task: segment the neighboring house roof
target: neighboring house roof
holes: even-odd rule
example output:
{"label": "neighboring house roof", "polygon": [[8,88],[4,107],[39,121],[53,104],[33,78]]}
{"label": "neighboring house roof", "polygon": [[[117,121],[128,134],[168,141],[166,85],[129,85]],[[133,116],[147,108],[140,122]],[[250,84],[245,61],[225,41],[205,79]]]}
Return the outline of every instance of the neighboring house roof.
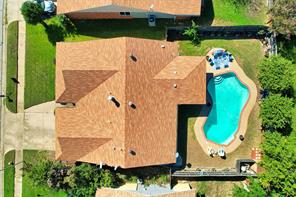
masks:
{"label": "neighboring house roof", "polygon": [[117,189],[107,188],[97,189],[96,196],[94,197],[195,197],[196,195],[196,191],[192,189],[191,190],[174,192],[169,193],[165,194],[155,195],[147,195],[130,191],[121,190]]}
{"label": "neighboring house roof", "polygon": [[201,12],[201,0],[57,0],[58,4],[57,9],[58,14],[74,12],[84,10],[103,7],[112,5],[113,6],[117,6],[135,9],[142,10],[146,12],[150,11],[155,12],[165,13],[175,15],[188,15],[199,16]]}
{"label": "neighboring house roof", "polygon": [[[177,104],[204,104],[206,99],[206,74],[204,57],[194,57],[178,56],[178,44],[169,42],[132,38],[114,38],[94,41],[63,43],[57,43],[56,66],[56,102],[61,103],[74,103],[76,106],[57,108],[55,112],[56,120],[56,158],[61,160],[76,161],[82,161],[92,163],[98,163],[102,162],[111,166],[119,166],[125,168],[172,163],[176,163],[177,115]],[[115,103],[106,99],[112,95],[116,99]],[[129,105],[130,101],[134,106]]]}

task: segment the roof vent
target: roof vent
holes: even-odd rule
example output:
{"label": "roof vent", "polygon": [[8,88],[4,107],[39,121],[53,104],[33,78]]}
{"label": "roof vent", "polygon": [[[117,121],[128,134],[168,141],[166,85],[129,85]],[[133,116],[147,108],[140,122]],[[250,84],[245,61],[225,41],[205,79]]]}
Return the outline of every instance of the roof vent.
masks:
{"label": "roof vent", "polygon": [[177,71],[172,72],[175,74],[177,74]]}
{"label": "roof vent", "polygon": [[133,102],[129,101],[128,104],[131,108],[136,109],[136,106]]}
{"label": "roof vent", "polygon": [[154,4],[151,4],[150,8],[148,9],[153,10],[154,6]]}
{"label": "roof vent", "polygon": [[135,156],[136,154],[137,153],[133,150],[130,150],[129,153],[130,155]]}
{"label": "roof vent", "polygon": [[165,48],[165,45],[161,45],[161,48]]}
{"label": "roof vent", "polygon": [[132,54],[130,54],[130,57],[132,61],[136,62],[137,61],[137,57]]}
{"label": "roof vent", "polygon": [[177,84],[173,84],[173,87],[176,88],[177,88]]}
{"label": "roof vent", "polygon": [[114,96],[110,95],[107,97],[107,100],[111,102],[111,101],[117,106],[115,107],[120,107],[120,103],[118,102]]}

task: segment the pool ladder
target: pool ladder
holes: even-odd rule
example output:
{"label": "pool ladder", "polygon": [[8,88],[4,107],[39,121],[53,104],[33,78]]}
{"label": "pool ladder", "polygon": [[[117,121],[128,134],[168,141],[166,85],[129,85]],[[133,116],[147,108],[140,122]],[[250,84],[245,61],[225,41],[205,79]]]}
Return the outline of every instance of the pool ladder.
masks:
{"label": "pool ladder", "polygon": [[216,76],[214,79],[214,83],[217,84],[221,84],[223,82],[224,78],[221,76]]}

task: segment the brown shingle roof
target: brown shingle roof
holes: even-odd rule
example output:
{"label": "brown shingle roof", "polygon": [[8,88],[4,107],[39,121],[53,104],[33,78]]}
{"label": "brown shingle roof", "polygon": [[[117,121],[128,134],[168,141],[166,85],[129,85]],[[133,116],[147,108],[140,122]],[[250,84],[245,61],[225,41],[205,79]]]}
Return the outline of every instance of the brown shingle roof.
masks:
{"label": "brown shingle roof", "polygon": [[77,102],[83,97],[102,83],[116,72],[116,71],[109,70],[111,71],[105,70],[63,70],[63,75],[65,86],[65,90],[63,93],[57,100],[58,103],[75,103]]}
{"label": "brown shingle roof", "polygon": [[129,8],[138,9],[145,11],[149,11],[152,6],[154,12],[158,12],[176,15],[191,15],[196,16],[200,15],[201,9],[201,0],[58,0],[58,4],[57,9],[58,14],[65,13],[75,12],[76,11],[112,5],[120,6]]}
{"label": "brown shingle roof", "polygon": [[149,196],[154,197],[195,197],[196,195],[196,191],[192,189],[187,191],[183,191],[173,192],[165,194],[155,195],[147,195],[139,193],[128,191],[116,189],[108,188],[101,188],[103,189],[98,189],[96,193],[96,197],[151,197]]}
{"label": "brown shingle roof", "polygon": [[[206,90],[205,59],[200,57],[178,57],[178,44],[169,42],[130,38],[115,38],[110,39],[73,43],[57,43],[56,90],[56,99],[61,99],[65,94],[75,102],[75,107],[69,108],[56,108],[56,157],[65,160],[74,160],[95,163],[103,162],[111,166],[120,166],[124,168],[173,163],[175,162],[176,145],[177,104],[205,104]],[[73,157],[71,152],[66,154],[63,150],[78,149],[74,147],[84,147],[82,138],[112,139],[98,145],[94,145],[89,149],[89,153]],[[69,88],[67,76],[64,71],[74,71],[75,78],[93,78],[97,76],[101,79],[95,79],[92,85],[84,85],[90,83],[90,79],[79,79],[80,82],[75,82],[75,88]],[[60,141],[65,138],[80,139],[74,143],[64,143]],[[114,96],[119,105],[117,106],[106,98],[110,95]],[[133,103],[135,108],[130,107],[129,102]],[[78,77],[79,72],[84,74]],[[160,47],[165,44],[165,48]],[[104,71],[104,75],[99,72]],[[172,71],[177,73],[172,75]],[[70,95],[80,95],[74,97]]]}

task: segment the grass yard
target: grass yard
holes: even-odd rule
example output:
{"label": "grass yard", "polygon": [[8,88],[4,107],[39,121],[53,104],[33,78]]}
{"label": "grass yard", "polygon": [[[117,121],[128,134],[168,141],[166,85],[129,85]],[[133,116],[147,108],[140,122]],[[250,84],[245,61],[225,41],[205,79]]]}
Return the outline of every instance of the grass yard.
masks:
{"label": "grass yard", "polygon": [[54,92],[55,70],[54,62],[55,56],[55,48],[49,41],[47,35],[43,26],[39,24],[35,26],[27,24],[26,29],[26,44],[25,77],[25,108],[45,102],[49,101],[54,100]]}
{"label": "grass yard", "polygon": [[5,169],[4,176],[4,197],[14,197],[14,184],[15,170],[14,165],[9,165],[10,161],[11,162],[15,163],[15,150],[12,150],[5,154],[4,159],[4,165]]}
{"label": "grass yard", "polygon": [[17,111],[17,83],[12,80],[12,78],[16,80],[17,80],[18,76],[18,23],[19,22],[15,21],[8,25],[7,34],[7,62],[6,83],[6,101],[5,99],[6,106],[11,112],[16,113]]}
{"label": "grass yard", "polygon": [[[248,6],[236,6],[230,3],[229,4],[229,0],[204,0],[204,8],[200,16],[197,20],[199,25],[264,25],[266,20],[266,9],[264,6],[265,1],[261,0],[257,1],[258,6],[256,10],[248,8]],[[253,6],[254,9],[254,5]]]}
{"label": "grass yard", "polygon": [[[22,195],[24,197],[40,196],[53,197],[65,197],[68,195],[64,192],[60,191],[50,190],[49,188],[41,186],[35,186],[33,185],[31,180],[25,175],[23,176]],[[52,152],[48,151],[27,150],[24,150],[23,153],[24,162],[38,162],[38,159],[40,155],[45,155],[50,157],[53,155]]]}
{"label": "grass yard", "polygon": [[[182,119],[184,125],[180,130],[186,139],[182,139],[188,146],[180,145],[185,149],[186,153],[187,162],[191,163],[193,167],[214,167],[219,168],[234,167],[236,158],[249,158],[251,149],[253,147],[258,147],[261,141],[262,135],[260,131],[259,106],[257,103],[249,118],[248,127],[244,142],[232,153],[228,154],[226,160],[222,160],[219,158],[211,158],[205,154],[196,140],[193,128],[198,112],[190,114],[184,114],[185,118]],[[181,55],[200,55],[204,56],[211,49],[217,47],[225,48],[232,53],[247,75],[258,85],[257,74],[257,63],[263,59],[264,53],[260,42],[256,40],[220,40],[202,40],[200,46],[193,46],[190,41],[183,41],[179,42]],[[200,108],[195,110],[200,112]]]}

